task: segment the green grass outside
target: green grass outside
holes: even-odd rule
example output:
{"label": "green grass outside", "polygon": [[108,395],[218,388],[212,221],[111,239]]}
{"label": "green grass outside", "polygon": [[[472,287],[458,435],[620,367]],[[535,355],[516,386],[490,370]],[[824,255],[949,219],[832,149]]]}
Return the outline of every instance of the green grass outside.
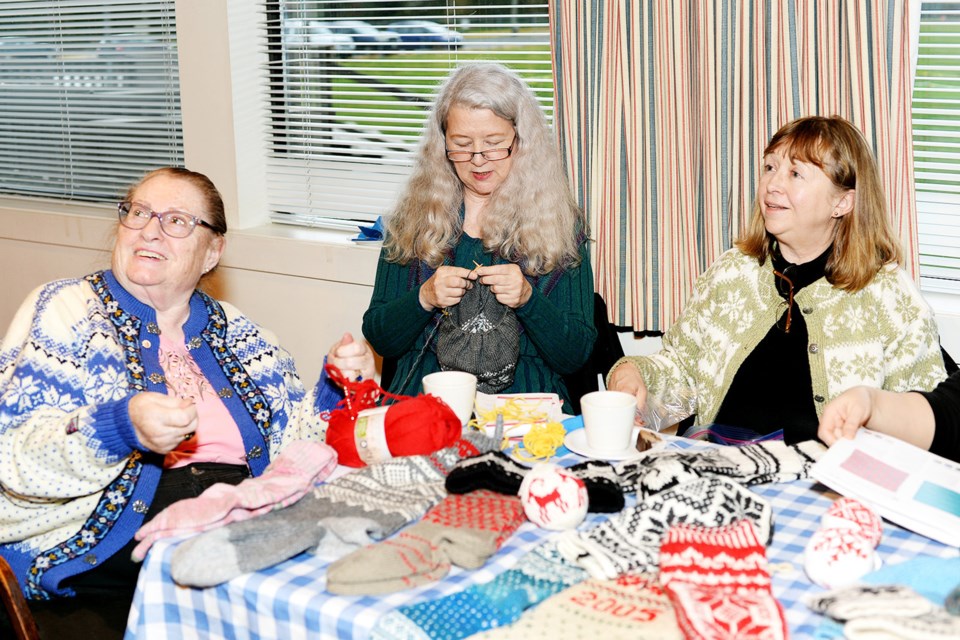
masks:
{"label": "green grass outside", "polygon": [[[915,152],[926,153],[957,154],[956,144],[942,137],[943,123],[956,123],[955,132],[960,133],[960,62],[957,57],[958,51],[955,43],[960,32],[960,23],[941,22],[921,25],[919,54],[927,60],[923,67],[917,69],[913,97],[913,107],[915,115],[913,134]],[[955,164],[957,169],[941,169],[937,171],[940,177],[936,179],[917,177],[918,184],[929,186],[948,186],[960,182],[960,160],[945,159],[944,162]],[[916,119],[922,111],[936,113],[937,125],[926,125]]]}

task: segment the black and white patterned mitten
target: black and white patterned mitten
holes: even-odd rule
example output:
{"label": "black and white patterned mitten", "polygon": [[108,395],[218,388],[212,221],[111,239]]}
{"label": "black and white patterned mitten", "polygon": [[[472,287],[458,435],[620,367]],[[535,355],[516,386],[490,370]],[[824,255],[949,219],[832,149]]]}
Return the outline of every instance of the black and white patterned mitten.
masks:
{"label": "black and white patterned mitten", "polygon": [[681,451],[669,450],[651,452],[638,460],[622,463],[616,467],[625,492],[636,491],[639,497],[644,497],[680,484],[692,476],[707,477],[727,477],[746,485],[791,481],[809,477],[809,470],[826,449],[821,443],[812,440],[792,445],[786,444],[782,441],[768,441],[742,446],[716,446],[702,449]]}
{"label": "black and white patterned mitten", "polygon": [[879,638],[896,638],[900,640],[944,640],[960,638],[960,617],[954,616],[939,607],[932,612],[913,617],[907,617],[887,615],[857,618],[849,621],[843,627],[844,638],[851,640],[873,640]]}
{"label": "black and white patterned mitten", "polygon": [[671,525],[685,523],[709,527],[723,526],[744,518],[752,520],[763,543],[767,545],[772,533],[772,509],[764,499],[731,480],[724,478],[700,478],[679,485],[651,496],[614,516],[592,529],[583,532],[573,531],[565,532],[558,538],[557,549],[564,559],[585,569],[592,577],[600,579],[614,579],[622,575],[656,570],[659,564],[659,550],[662,537]]}
{"label": "black and white patterned mitten", "polygon": [[918,616],[932,611],[935,605],[906,585],[874,585],[858,584],[841,588],[833,589],[805,599],[807,606],[814,611],[839,621],[845,621],[862,617],[873,617],[883,615],[906,616]]}

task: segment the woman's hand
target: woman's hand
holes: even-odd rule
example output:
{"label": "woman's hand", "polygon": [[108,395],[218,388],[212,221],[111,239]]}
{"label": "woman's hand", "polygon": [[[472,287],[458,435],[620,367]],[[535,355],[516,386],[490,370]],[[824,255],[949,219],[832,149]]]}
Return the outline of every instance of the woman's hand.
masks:
{"label": "woman's hand", "polygon": [[422,307],[428,311],[438,308],[442,309],[458,304],[467,290],[473,286],[473,282],[477,279],[476,272],[464,268],[451,266],[442,266],[420,287],[419,300]]}
{"label": "woman's hand", "polygon": [[647,390],[640,371],[635,365],[629,362],[624,362],[615,368],[610,374],[607,389],[624,392],[635,396],[637,400],[636,424],[640,426],[644,425],[642,417],[646,402]]}
{"label": "woman's hand", "polygon": [[846,390],[825,406],[821,417],[818,429],[818,438],[829,446],[841,438],[853,438],[860,427],[865,425],[870,421],[873,410],[873,389],[863,386],[859,386]]}
{"label": "woman's hand", "polygon": [[155,392],[142,392],[133,396],[128,403],[128,413],[139,442],[150,451],[164,455],[175,449],[184,441],[193,436],[198,426],[198,413],[193,401]]}
{"label": "woman's hand", "polygon": [[524,305],[530,298],[532,294],[532,287],[529,282],[524,276],[518,265],[511,263],[480,267],[476,269],[476,273],[481,283],[490,287],[498,302],[508,307],[516,309]]}
{"label": "woman's hand", "polygon": [[375,366],[373,354],[365,342],[355,340],[350,333],[346,332],[339,341],[333,344],[327,356],[326,362],[337,367],[345,377],[351,380],[364,379],[373,379],[375,375]]}

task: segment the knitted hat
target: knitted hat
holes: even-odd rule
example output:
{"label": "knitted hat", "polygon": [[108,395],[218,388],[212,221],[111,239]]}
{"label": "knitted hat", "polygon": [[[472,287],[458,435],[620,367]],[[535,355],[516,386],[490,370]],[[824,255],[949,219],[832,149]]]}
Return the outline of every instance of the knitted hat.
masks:
{"label": "knitted hat", "polygon": [[[335,366],[327,364],[328,376],[345,388],[346,396],[329,415],[326,441],[337,453],[340,464],[352,467],[360,467],[399,456],[426,455],[455,444],[461,437],[461,423],[453,411],[442,401],[430,395],[419,395],[415,397],[396,396],[385,391],[373,380],[352,381],[345,379]],[[398,401],[385,406],[375,406],[381,395]]]}

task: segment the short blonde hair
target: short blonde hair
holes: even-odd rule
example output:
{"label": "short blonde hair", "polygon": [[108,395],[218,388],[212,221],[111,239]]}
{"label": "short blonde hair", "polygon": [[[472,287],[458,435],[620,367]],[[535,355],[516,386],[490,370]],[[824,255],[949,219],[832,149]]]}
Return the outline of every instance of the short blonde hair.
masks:
{"label": "short blonde hair", "polygon": [[[886,203],[874,155],[861,132],[848,121],[838,116],[810,116],[795,120],[783,126],[770,140],[762,155],[778,151],[793,159],[812,164],[820,168],[839,190],[856,190],[853,209],[838,220],[831,251],[825,267],[825,278],[836,287],[853,293],[869,284],[882,267],[888,264],[902,264],[902,248],[889,222]],[[766,231],[758,196],[754,202],[751,222],[735,245],[744,253],[756,258],[762,264],[772,252],[775,238]]]}

